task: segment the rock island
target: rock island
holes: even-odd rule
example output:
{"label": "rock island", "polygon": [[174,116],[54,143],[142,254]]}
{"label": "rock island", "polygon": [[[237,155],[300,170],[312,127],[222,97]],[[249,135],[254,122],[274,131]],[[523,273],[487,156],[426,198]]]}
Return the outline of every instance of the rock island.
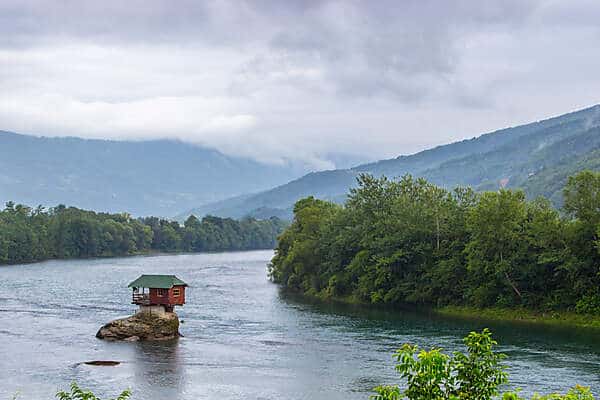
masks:
{"label": "rock island", "polygon": [[188,285],[174,275],[142,275],[127,286],[132,289],[132,304],[140,305],[136,315],[111,321],[100,328],[96,335],[99,339],[132,341],[145,340],[167,340],[174,339],[180,336],[179,329],[179,320],[177,315],[174,311],[174,306],[182,306],[185,302],[185,290]]}

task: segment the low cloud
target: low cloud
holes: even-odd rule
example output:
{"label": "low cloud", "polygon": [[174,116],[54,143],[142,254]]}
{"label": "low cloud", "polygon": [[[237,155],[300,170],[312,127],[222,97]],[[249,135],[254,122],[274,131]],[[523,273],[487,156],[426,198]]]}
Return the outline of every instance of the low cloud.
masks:
{"label": "low cloud", "polygon": [[227,99],[209,99],[193,97],[159,97],[126,102],[104,102],[100,101],[86,102],[54,95],[34,97],[0,97],[0,119],[10,126],[16,127],[18,131],[41,133],[49,135],[64,135],[114,139],[175,138],[203,144],[214,139],[233,135],[250,130],[257,125],[257,117],[247,114],[223,113],[227,108]]}
{"label": "low cloud", "polygon": [[124,139],[176,138],[268,162],[302,161],[317,169],[334,167],[328,156],[334,154],[361,155],[367,159],[396,156],[506,126],[522,123],[597,103],[600,86],[596,73],[600,68],[600,4],[594,0],[575,0],[567,6],[555,1],[377,1],[312,1],[290,2],[268,1],[127,1],[102,1],[58,2],[6,0],[0,4],[0,129],[44,135]]}

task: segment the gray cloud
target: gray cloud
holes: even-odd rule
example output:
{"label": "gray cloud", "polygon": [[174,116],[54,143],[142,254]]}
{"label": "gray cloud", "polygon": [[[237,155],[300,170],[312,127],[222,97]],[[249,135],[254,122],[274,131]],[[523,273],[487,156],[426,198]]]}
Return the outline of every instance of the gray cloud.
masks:
{"label": "gray cloud", "polygon": [[0,129],[48,135],[68,135],[115,138],[143,138],[174,137],[269,162],[305,161],[317,168],[331,167],[327,154],[342,152],[377,158],[408,153],[433,145],[575,109],[598,102],[600,57],[600,3],[594,0],[576,0],[567,3],[541,0],[469,1],[225,1],[28,1],[4,0],[0,5]]}

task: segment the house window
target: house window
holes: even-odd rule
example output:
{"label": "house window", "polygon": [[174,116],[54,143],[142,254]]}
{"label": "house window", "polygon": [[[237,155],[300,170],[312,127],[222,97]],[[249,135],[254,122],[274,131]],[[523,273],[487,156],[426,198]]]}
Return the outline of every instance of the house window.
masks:
{"label": "house window", "polygon": [[157,295],[160,296],[165,296],[166,294],[166,290],[164,289],[157,289]]}
{"label": "house window", "polygon": [[178,288],[174,288],[173,291],[173,296],[175,297],[179,297],[181,293],[181,290]]}

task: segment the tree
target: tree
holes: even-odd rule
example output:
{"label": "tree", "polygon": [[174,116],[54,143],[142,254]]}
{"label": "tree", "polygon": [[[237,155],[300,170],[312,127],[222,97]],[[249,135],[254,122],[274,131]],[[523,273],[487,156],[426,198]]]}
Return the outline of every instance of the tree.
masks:
{"label": "tree", "polygon": [[600,222],[600,172],[586,171],[582,171],[576,175],[568,178],[567,184],[563,191],[564,201],[563,207],[566,213],[571,216],[587,223],[596,228]]}
{"label": "tree", "polygon": [[331,203],[316,199],[312,197],[308,197],[297,202],[294,208],[294,220],[290,227],[279,238],[279,242],[275,251],[275,255],[269,268],[269,274],[274,281],[286,284],[291,287],[307,291],[311,289],[319,291],[321,286],[318,277],[314,272],[319,263],[318,241],[322,221],[326,220],[338,208]]}
{"label": "tree", "polygon": [[[522,297],[518,279],[520,259],[527,250],[524,246],[524,226],[526,219],[526,206],[524,193],[519,191],[500,190],[499,192],[486,192],[481,195],[478,202],[468,215],[467,226],[471,237],[466,249],[468,256],[468,269],[473,279],[477,281],[476,288],[471,295],[473,303],[480,305],[493,305],[499,296],[503,298],[505,305],[511,305],[519,302]],[[511,296],[502,288],[506,284],[516,296]]]}
{"label": "tree", "polygon": [[[564,210],[571,219],[567,232],[570,249],[574,256],[576,261],[570,265],[569,273],[572,283],[572,287],[577,297],[586,298],[585,303],[600,304],[600,252],[598,246],[600,235],[600,173],[589,171],[584,171],[574,176],[570,177],[564,190]],[[580,306],[581,310],[589,307]]]}
{"label": "tree", "polygon": [[52,258],[64,258],[110,256],[119,256],[146,252],[152,249],[169,252],[180,251],[230,250],[264,248],[272,248],[278,234],[285,228],[286,224],[279,219],[259,220],[252,219],[239,221],[214,217],[205,218],[201,223],[196,217],[189,217],[183,228],[178,222],[154,217],[135,219],[126,213],[111,214],[94,212],[60,205],[46,211],[41,206],[33,209],[23,205],[9,202],[4,210],[0,210],[0,264],[37,261]]}
{"label": "tree", "polygon": [[274,281],[295,290],[320,297],[348,298],[362,302],[401,305],[410,304],[434,306],[455,305],[514,307],[518,306],[542,310],[571,310],[591,314],[600,311],[600,228],[595,222],[597,211],[597,174],[587,173],[572,179],[565,192],[568,218],[563,218],[546,199],[526,200],[523,192],[508,190],[479,193],[467,188],[458,188],[450,192],[426,181],[407,175],[396,181],[364,175],[358,177],[358,186],[351,190],[343,207],[311,197],[298,201],[294,210],[294,222],[280,237],[269,271]]}

